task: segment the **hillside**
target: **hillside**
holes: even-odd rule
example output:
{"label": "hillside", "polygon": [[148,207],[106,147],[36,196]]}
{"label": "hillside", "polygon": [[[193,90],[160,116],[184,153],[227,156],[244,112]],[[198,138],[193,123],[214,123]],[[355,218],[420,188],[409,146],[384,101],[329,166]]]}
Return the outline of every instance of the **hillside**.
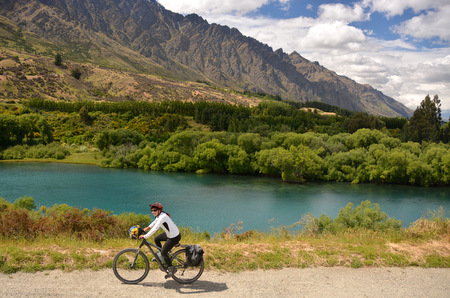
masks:
{"label": "hillside", "polygon": [[[350,79],[338,75],[303,58],[297,52],[288,55],[281,50],[274,51],[268,46],[241,34],[238,30],[215,24],[209,24],[198,15],[190,15],[184,16],[170,12],[153,0],[66,0],[62,1],[24,0],[5,0],[0,9],[2,31],[26,42],[18,42],[3,34],[1,45],[5,47],[18,46],[28,52],[37,53],[51,57],[58,52],[68,61],[83,63],[137,73],[154,75],[178,81],[202,81],[214,86],[242,91],[261,92],[281,96],[284,100],[299,101],[319,101],[355,111],[363,111],[376,115],[382,115],[391,117],[411,115],[411,111],[401,104],[369,86],[358,84]],[[133,93],[136,97],[147,99],[145,94]],[[88,82],[84,76],[82,82]]]}
{"label": "hillside", "polygon": [[[123,71],[86,64],[82,64],[64,61],[62,67],[55,66],[51,58],[11,50],[3,49],[0,53],[0,98],[7,100],[18,100],[36,98],[73,101],[80,100],[96,100],[119,101],[125,100],[154,102],[180,100],[193,102],[200,101],[220,102],[250,106],[256,106],[262,99],[245,96],[238,93],[216,90],[202,83],[192,82],[183,82],[161,78],[153,75]],[[75,69],[81,70],[81,77],[78,81],[71,73]]]}

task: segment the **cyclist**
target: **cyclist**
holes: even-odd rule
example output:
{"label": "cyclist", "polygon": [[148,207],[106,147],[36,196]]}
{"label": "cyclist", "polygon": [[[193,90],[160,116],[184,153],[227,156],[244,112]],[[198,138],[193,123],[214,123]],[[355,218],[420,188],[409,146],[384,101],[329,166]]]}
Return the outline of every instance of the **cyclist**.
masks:
{"label": "cyclist", "polygon": [[[168,270],[168,274],[174,274],[175,269],[172,265],[168,253],[181,239],[181,235],[178,228],[172,220],[169,214],[163,211],[163,204],[156,202],[150,205],[152,213],[155,219],[148,227],[144,228],[146,234],[139,237],[140,239],[144,238],[147,239],[155,233],[161,227],[164,231],[164,232],[156,236],[154,240],[156,245],[161,248],[161,254],[163,257]],[[166,241],[162,247],[161,245],[161,241]]]}

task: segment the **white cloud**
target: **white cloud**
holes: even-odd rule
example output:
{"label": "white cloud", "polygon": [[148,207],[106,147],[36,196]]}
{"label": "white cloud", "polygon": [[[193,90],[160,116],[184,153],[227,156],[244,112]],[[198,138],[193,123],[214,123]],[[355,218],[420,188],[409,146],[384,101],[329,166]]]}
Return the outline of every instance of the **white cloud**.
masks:
{"label": "white cloud", "polygon": [[438,37],[449,42],[450,38],[450,30],[447,29],[450,28],[450,4],[445,6],[440,7],[438,10],[426,12],[406,21],[399,25],[394,27],[394,31],[405,36],[410,36],[416,38],[422,39],[426,39],[434,37]]}
{"label": "white cloud", "polygon": [[314,19],[301,17],[297,18],[283,20],[281,19],[273,19],[260,17],[258,18],[251,18],[239,16],[211,16],[206,18],[213,22],[223,24],[227,24],[228,26],[238,28],[242,34],[253,37],[262,42],[267,44],[275,49],[282,47],[285,52],[291,52],[300,48],[302,41],[307,34],[310,27],[315,24]]}
{"label": "white cloud", "polygon": [[385,14],[389,17],[392,17],[403,14],[405,10],[409,9],[413,9],[417,13],[423,10],[435,9],[444,5],[448,4],[448,0],[435,0],[431,1],[427,0],[364,0],[361,2],[363,7],[370,7],[373,12],[380,12]]}
{"label": "white cloud", "polygon": [[358,5],[355,5],[352,7],[339,3],[335,4],[324,4],[319,6],[318,11],[319,19],[325,21],[342,21],[348,23],[356,21],[362,21],[368,19],[369,15],[365,13],[362,7]]}
{"label": "white cloud", "polygon": [[[311,61],[317,61],[322,65],[338,74],[347,76],[359,83],[371,85],[385,94],[401,102],[410,108],[415,109],[427,94],[433,95],[438,94],[442,104],[442,109],[450,109],[450,47],[431,49],[422,48],[414,43],[415,39],[426,39],[437,35],[441,42],[449,41],[450,31],[450,9],[449,0],[364,0],[350,6],[339,3],[333,4],[324,4],[318,7],[318,18],[301,17],[286,19],[275,19],[263,17],[247,17],[247,13],[256,11],[261,7],[269,3],[288,8],[292,0],[227,0],[220,2],[213,0],[158,0],[166,8],[179,13],[197,13],[210,22],[237,28],[245,35],[250,36],[276,49],[281,48],[288,53],[295,51]],[[401,14],[408,9],[413,9],[418,15],[414,18],[407,20],[392,29],[403,37],[396,40],[385,40],[372,38],[370,30],[364,31],[350,24],[354,22],[364,22],[370,19],[367,9],[374,13],[383,13],[388,19]],[[315,9],[310,4],[307,9]],[[413,37],[409,41],[405,37]]]}
{"label": "white cloud", "polygon": [[385,65],[390,65],[391,69],[387,70],[387,82],[382,84],[375,82],[370,82],[373,86],[388,95],[403,103],[414,110],[427,95],[433,96],[438,93],[443,109],[450,109],[450,102],[449,97],[450,87],[448,82],[450,82],[450,60],[449,49],[436,49],[424,51],[408,51],[380,52],[385,55],[382,59]]}
{"label": "white cloud", "polygon": [[302,44],[303,48],[324,48],[329,49],[344,48],[352,51],[356,51],[360,49],[362,43],[366,42],[366,37],[361,30],[351,26],[349,26],[344,23],[336,21],[332,23],[319,23],[314,25],[309,28],[307,35],[303,37]]}
{"label": "white cloud", "polygon": [[287,11],[289,10],[291,6],[290,7],[290,2],[293,0],[280,0],[276,1],[276,0],[273,2],[279,2],[279,4],[282,10]]}
{"label": "white cloud", "polygon": [[[232,14],[244,15],[259,8],[264,5],[269,3],[272,0],[253,0],[249,1],[237,0],[228,0],[224,1],[210,0],[158,0],[158,2],[168,9],[176,12],[185,14],[194,13],[200,14],[202,16],[206,14]],[[282,0],[281,3],[285,5],[290,1]]]}

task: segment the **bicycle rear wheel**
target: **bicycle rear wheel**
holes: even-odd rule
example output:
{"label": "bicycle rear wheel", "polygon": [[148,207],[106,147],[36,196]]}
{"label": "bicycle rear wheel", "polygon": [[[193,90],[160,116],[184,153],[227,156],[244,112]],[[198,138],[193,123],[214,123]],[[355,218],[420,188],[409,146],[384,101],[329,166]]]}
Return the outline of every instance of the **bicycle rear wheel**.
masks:
{"label": "bicycle rear wheel", "polygon": [[196,266],[189,266],[186,257],[186,249],[182,249],[177,251],[173,254],[173,258],[172,265],[176,268],[176,272],[172,276],[173,279],[178,282],[184,284],[191,283],[199,279],[202,274],[204,270],[204,264],[203,259],[200,265]]}
{"label": "bicycle rear wheel", "polygon": [[128,248],[121,251],[115,256],[112,267],[115,275],[119,280],[125,283],[136,283],[140,282],[145,279],[148,274],[150,267],[149,261],[145,254],[141,251],[137,249],[132,248]]}

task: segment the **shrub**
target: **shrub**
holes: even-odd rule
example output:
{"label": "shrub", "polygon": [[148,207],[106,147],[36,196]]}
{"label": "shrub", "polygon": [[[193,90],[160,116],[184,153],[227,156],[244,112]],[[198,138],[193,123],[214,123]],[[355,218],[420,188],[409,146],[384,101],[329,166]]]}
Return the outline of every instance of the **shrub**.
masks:
{"label": "shrub", "polygon": [[349,203],[345,208],[341,208],[339,212],[338,217],[334,220],[338,223],[342,224],[346,228],[364,228],[372,230],[383,230],[392,228],[395,229],[400,229],[402,224],[400,220],[396,220],[392,218],[388,218],[387,214],[381,211],[379,205],[366,200],[360,203],[362,204],[353,209],[353,204]]}
{"label": "shrub", "polygon": [[1,212],[7,208],[11,206],[11,203],[5,200],[4,198],[0,197],[0,212]]}
{"label": "shrub", "polygon": [[80,68],[74,68],[73,70],[72,68],[71,75],[71,76],[78,80],[81,78],[82,73]]}
{"label": "shrub", "polygon": [[34,203],[34,199],[31,197],[25,196],[17,199],[13,204],[15,208],[24,208],[31,211],[32,210],[36,208],[36,206]]}
{"label": "shrub", "polygon": [[24,145],[16,145],[16,146],[8,148],[2,152],[2,159],[6,160],[13,159],[22,159],[26,157],[26,152],[29,147],[30,146]]}
{"label": "shrub", "polygon": [[[85,239],[97,241],[101,241],[107,238],[118,237],[125,235],[130,225],[127,221],[124,221],[115,216],[111,216],[111,212],[98,209],[91,210],[74,208],[65,204],[57,205],[49,208],[42,206],[39,211],[32,211],[35,208],[33,199],[25,196],[24,198],[20,198],[12,204],[0,198],[0,236],[11,237],[32,237],[40,235],[51,236],[56,236],[65,235],[70,237],[74,236],[80,239]],[[149,221],[148,215],[144,221],[144,216],[137,216],[141,223]],[[137,220],[132,220],[133,226]]]}
{"label": "shrub", "polygon": [[323,214],[318,219],[311,214],[302,217],[302,219],[294,225],[304,226],[305,231],[309,234],[336,233],[344,231],[348,229],[364,229],[378,231],[392,229],[398,230],[402,227],[402,222],[393,218],[388,218],[387,214],[381,211],[378,204],[367,201],[363,201],[360,205],[353,209],[353,203],[349,203],[345,208],[341,208],[338,215],[334,220]]}
{"label": "shrub", "polygon": [[28,210],[24,208],[16,209],[10,207],[3,210],[0,214],[0,235],[3,236],[14,238],[26,236],[31,234],[33,230],[34,223],[30,215]]}

